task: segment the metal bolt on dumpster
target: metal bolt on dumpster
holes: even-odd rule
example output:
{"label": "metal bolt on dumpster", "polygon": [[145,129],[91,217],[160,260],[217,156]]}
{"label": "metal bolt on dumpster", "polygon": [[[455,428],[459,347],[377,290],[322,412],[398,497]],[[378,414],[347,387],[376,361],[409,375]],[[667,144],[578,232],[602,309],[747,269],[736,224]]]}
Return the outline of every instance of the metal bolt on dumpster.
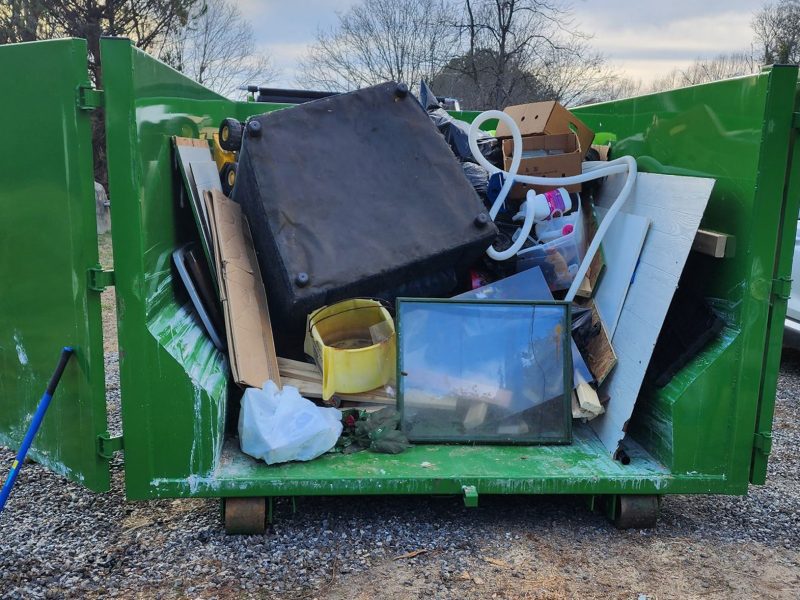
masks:
{"label": "metal bolt on dumpster", "polygon": [[[76,359],[66,368],[58,397],[45,419],[30,455],[37,461],[98,493],[110,489],[109,459],[122,449],[127,499],[222,497],[230,531],[263,531],[274,496],[456,494],[473,507],[483,494],[576,494],[604,502],[621,525],[653,524],[662,494],[746,494],[749,483],[765,483],[786,300],[781,283],[790,276],[800,188],[800,151],[795,145],[798,123],[797,66],[772,66],[752,76],[574,109],[594,131],[615,139],[615,150],[636,157],[641,172],[702,176],[716,180],[702,227],[736,236],[734,256],[693,255],[688,268],[696,286],[725,312],[724,332],[661,389],[644,389],[627,428],[626,461],[615,460],[590,428],[575,424],[572,444],[557,446],[484,446],[417,444],[402,454],[328,454],[310,462],[267,466],[240,453],[228,399],[228,365],[189,310],[173,293],[172,251],[191,239],[193,225],[175,219],[171,136],[210,136],[225,118],[245,119],[286,105],[231,101],[200,86],[135,48],[128,39],[102,39],[103,90],[94,90],[88,82],[86,41],[65,39],[0,47],[0,78],[10,83],[0,96],[9,142],[2,145],[0,278],[5,285],[0,304],[0,444],[17,447],[47,379],[55,340],[75,346]],[[104,111],[113,230],[114,273],[99,270],[94,203],[91,114],[100,107]],[[108,435],[99,291],[112,284],[116,292],[120,365],[122,440]],[[477,113],[461,113],[458,117],[470,121]]]}

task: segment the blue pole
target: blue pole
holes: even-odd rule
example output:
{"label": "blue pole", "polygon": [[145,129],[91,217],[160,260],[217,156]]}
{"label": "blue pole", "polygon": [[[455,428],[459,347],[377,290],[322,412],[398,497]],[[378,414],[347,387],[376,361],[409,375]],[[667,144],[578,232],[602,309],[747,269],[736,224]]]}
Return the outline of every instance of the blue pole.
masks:
{"label": "blue pole", "polygon": [[53,395],[68,362],[74,351],[72,347],[63,347],[58,364],[40,401],[31,423],[28,429],[14,461],[5,483],[0,491],[0,512],[2,512],[19,473],[22,465],[49,406]]}

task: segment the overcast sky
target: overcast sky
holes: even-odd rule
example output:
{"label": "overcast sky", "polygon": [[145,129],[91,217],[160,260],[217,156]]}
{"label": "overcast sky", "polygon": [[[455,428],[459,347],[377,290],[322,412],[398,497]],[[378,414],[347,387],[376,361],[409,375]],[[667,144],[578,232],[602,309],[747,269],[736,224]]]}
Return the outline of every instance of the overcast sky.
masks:
{"label": "overcast sky", "polygon": [[[576,18],[582,31],[593,35],[593,45],[607,56],[613,65],[629,76],[647,83],[675,67],[685,66],[697,58],[708,58],[718,54],[748,49],[753,39],[749,21],[762,2],[755,0],[573,0]],[[272,84],[278,86],[295,87],[296,62],[313,39],[318,28],[328,28],[336,24],[336,13],[344,11],[357,0],[239,0],[239,5],[244,15],[253,26],[260,49],[269,53],[282,73],[280,79]]]}

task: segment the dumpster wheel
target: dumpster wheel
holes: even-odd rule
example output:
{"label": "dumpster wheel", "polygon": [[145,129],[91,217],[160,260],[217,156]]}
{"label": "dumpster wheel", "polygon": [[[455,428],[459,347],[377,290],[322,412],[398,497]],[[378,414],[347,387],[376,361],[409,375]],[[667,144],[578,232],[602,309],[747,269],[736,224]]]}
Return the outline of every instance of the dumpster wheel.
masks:
{"label": "dumpster wheel", "polygon": [[643,528],[652,528],[656,526],[659,514],[660,501],[660,497],[656,495],[621,495],[616,498],[617,504],[613,521],[615,526],[620,529]]}
{"label": "dumpster wheel", "polygon": [[246,535],[263,534],[266,530],[266,497],[231,497],[223,499],[223,517],[226,534],[239,534]]}

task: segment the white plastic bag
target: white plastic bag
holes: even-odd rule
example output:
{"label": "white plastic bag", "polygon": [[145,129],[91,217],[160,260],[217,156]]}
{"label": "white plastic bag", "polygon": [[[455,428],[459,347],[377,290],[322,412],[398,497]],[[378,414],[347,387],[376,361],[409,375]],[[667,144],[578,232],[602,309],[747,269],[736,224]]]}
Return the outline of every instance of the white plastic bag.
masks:
{"label": "white plastic bag", "polygon": [[271,464],[293,461],[305,461],[313,459],[330,450],[336,443],[342,431],[341,412],[334,408],[319,407],[300,395],[298,389],[292,386],[284,386],[280,392],[272,381],[266,381],[263,389],[248,388],[243,395],[238,426],[241,449],[246,454]]}

